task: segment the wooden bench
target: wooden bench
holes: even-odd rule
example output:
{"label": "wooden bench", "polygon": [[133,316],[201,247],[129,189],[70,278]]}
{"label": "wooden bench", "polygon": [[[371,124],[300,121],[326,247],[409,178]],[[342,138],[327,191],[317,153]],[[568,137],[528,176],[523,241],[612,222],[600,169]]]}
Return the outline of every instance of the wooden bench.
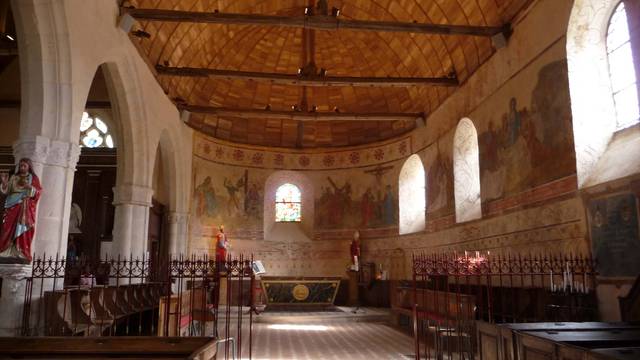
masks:
{"label": "wooden bench", "polygon": [[[420,340],[431,341],[427,346],[434,346],[436,352],[444,348],[450,351],[458,351],[460,346],[469,351],[474,348],[475,332],[474,326],[476,309],[475,296],[427,289],[413,289],[412,287],[398,286],[392,300],[392,311],[396,316],[403,315],[410,318],[415,341],[417,347]],[[432,335],[419,339],[419,333],[420,328]],[[453,337],[457,341],[450,341]]]}
{"label": "wooden bench", "polygon": [[202,360],[215,358],[217,344],[215,338],[209,337],[152,337],[145,336],[141,337],[20,337],[0,338],[0,354],[4,357],[27,359],[64,359],[75,358],[90,359],[121,358],[138,359],[142,358],[155,359],[195,359]]}
{"label": "wooden bench", "polygon": [[132,285],[114,286],[70,287],[60,290],[44,292],[45,310],[45,334],[53,336],[70,335],[99,336],[120,320],[158,307],[162,291],[159,284],[133,284]]}

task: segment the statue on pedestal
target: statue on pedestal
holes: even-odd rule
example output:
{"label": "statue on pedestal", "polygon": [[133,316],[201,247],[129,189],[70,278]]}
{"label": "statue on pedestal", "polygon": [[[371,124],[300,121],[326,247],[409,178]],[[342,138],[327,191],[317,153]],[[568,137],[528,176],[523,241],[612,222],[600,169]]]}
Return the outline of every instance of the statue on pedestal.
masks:
{"label": "statue on pedestal", "polygon": [[360,249],[360,244],[359,242],[360,234],[358,230],[357,229],[354,233],[353,239],[351,243],[350,250],[352,265],[352,270],[355,271],[359,271]]}
{"label": "statue on pedestal", "polygon": [[230,246],[229,242],[224,231],[224,226],[220,225],[218,233],[216,237],[216,262],[222,262],[226,261],[227,251]]}
{"label": "statue on pedestal", "polygon": [[0,192],[6,195],[5,208],[0,235],[0,261],[12,263],[28,263],[32,262],[31,247],[35,230],[36,208],[42,190],[38,176],[34,172],[31,160],[23,157],[18,163],[15,173],[10,176],[6,174],[0,174]]}

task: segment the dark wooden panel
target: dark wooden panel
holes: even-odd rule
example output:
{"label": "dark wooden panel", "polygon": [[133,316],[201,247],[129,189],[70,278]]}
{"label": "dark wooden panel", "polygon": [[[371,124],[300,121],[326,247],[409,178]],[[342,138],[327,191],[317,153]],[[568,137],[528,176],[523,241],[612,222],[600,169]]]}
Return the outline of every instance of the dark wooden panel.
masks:
{"label": "dark wooden panel", "polygon": [[16,337],[14,338],[0,338],[0,353],[7,356],[25,358],[81,358],[85,359],[110,357],[151,358],[159,359],[166,358],[181,358],[185,359],[200,355],[212,356],[215,352],[215,338],[207,337],[73,337]]}

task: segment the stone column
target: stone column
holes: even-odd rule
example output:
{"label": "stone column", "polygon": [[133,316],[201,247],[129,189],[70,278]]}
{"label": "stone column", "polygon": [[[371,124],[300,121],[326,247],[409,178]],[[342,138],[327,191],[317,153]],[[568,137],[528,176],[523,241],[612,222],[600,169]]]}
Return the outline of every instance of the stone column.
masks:
{"label": "stone column", "polygon": [[113,187],[114,195],[114,203],[115,208],[112,251],[112,255],[115,259],[118,255],[129,257],[132,254],[135,259],[136,256],[141,258],[148,250],[148,230],[149,210],[152,205],[151,198],[154,191],[150,187],[128,184]]}
{"label": "stone column", "polygon": [[[42,136],[20,138],[14,145],[14,156],[17,161],[22,158],[28,158],[32,160],[34,167],[34,172],[39,176],[43,190],[37,209],[35,235],[32,245],[32,253],[35,258],[44,256],[55,258],[57,254],[61,257],[65,256],[67,243],[70,205],[75,167],[80,153],[78,144],[50,139]],[[31,276],[31,265],[0,264],[0,277],[2,277],[2,296],[0,296],[0,336],[17,336],[22,323],[22,314],[25,294],[26,278]],[[39,301],[39,291],[33,291],[32,304],[36,308]],[[53,290],[54,284],[46,279],[41,285],[47,290]],[[62,283],[58,282],[57,287],[61,287]]]}
{"label": "stone column", "polygon": [[26,282],[26,278],[31,276],[32,271],[31,265],[7,264],[2,264],[0,267],[0,277],[2,281],[0,301],[0,337],[15,336],[20,335],[20,330],[22,323],[22,319]]}
{"label": "stone column", "polygon": [[178,255],[183,254],[187,255],[188,247],[188,222],[189,216],[187,213],[179,212],[169,212],[167,215],[167,230],[168,228],[167,239],[169,242],[169,255]]}
{"label": "stone column", "polygon": [[50,139],[42,136],[23,138],[14,143],[14,155],[16,162],[23,158],[28,158],[32,160],[35,172],[39,177],[43,189],[37,210],[35,236],[32,250],[35,257],[45,255],[55,257],[58,253],[61,257],[66,255],[70,207],[72,194],[75,168],[79,157],[80,151],[78,144]]}

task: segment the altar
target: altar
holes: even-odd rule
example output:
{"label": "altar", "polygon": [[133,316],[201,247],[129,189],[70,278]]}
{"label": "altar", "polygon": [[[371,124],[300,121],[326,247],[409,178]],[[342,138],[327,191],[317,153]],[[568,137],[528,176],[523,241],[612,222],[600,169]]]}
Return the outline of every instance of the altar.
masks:
{"label": "altar", "polygon": [[261,284],[268,305],[305,305],[328,306],[333,305],[339,288],[341,278],[337,277],[261,277]]}

